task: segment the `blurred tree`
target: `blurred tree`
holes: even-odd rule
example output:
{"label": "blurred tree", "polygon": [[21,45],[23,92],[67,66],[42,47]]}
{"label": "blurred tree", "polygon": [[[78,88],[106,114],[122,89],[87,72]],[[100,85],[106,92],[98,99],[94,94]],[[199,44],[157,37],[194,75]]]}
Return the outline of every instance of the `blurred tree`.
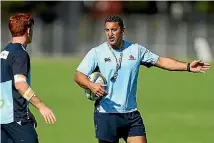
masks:
{"label": "blurred tree", "polygon": [[90,10],[92,15],[95,19],[105,18],[110,15],[120,15],[122,12],[123,2],[121,1],[96,1],[92,6]]}
{"label": "blurred tree", "polygon": [[123,9],[124,13],[128,14],[137,13],[153,14],[154,14],[158,12],[157,7],[157,5],[155,1],[126,1],[125,0]]}
{"label": "blurred tree", "polygon": [[214,12],[214,2],[212,1],[197,1],[195,5],[196,10],[203,13],[210,13]]}
{"label": "blurred tree", "polygon": [[14,13],[23,12],[30,12],[40,17],[42,21],[46,23],[50,23],[54,21],[57,17],[57,15],[55,11],[54,12],[53,7],[59,3],[59,1],[2,1],[1,4],[2,13],[2,17],[7,18],[12,14]]}

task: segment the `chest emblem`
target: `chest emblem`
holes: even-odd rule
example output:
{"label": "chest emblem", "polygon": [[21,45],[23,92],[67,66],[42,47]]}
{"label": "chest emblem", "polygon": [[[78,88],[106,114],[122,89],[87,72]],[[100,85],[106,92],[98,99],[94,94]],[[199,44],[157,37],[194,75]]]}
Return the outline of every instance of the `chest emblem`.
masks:
{"label": "chest emblem", "polygon": [[130,55],[129,58],[129,60],[136,60],[136,58],[132,55]]}

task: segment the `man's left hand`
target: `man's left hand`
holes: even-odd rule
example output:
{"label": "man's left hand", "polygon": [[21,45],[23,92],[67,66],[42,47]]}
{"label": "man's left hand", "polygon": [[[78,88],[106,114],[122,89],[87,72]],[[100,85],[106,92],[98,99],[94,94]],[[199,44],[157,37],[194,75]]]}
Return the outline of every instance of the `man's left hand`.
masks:
{"label": "man's left hand", "polygon": [[199,73],[197,72],[205,73],[210,69],[211,65],[209,63],[205,63],[201,62],[203,60],[196,60],[190,63],[190,71],[192,72]]}

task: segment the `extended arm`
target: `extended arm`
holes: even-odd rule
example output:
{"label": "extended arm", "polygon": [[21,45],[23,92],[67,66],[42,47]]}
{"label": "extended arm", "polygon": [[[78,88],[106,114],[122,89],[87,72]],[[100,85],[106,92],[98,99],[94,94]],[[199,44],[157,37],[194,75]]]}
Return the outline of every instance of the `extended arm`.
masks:
{"label": "extended arm", "polygon": [[33,89],[31,89],[31,88],[26,81],[27,79],[25,75],[21,75],[21,74],[19,75],[15,75],[14,78],[15,82],[15,86],[16,88],[23,97],[27,100],[31,102],[31,104],[32,104],[38,109],[40,109],[41,106],[45,106],[44,105],[40,99],[35,95]]}
{"label": "extended arm", "polygon": [[56,119],[53,113],[36,95],[33,90],[27,82],[27,76],[30,70],[30,59],[27,53],[27,52],[22,51],[18,53],[14,53],[12,62],[12,66],[14,78],[14,83],[15,87],[20,94],[24,98],[36,107],[40,112],[43,116],[47,124],[48,123],[54,123]]}
{"label": "extended arm", "polygon": [[197,60],[193,61],[190,63],[184,62],[168,57],[161,57],[151,52],[151,51],[140,45],[139,44],[141,59],[141,64],[144,65],[148,67],[155,66],[166,70],[173,71],[181,71],[198,72],[202,72],[204,73],[210,69],[210,64],[201,62],[201,60]]}
{"label": "extended arm", "polygon": [[47,107],[46,106],[35,94],[33,90],[28,84],[26,81],[26,76],[24,75],[18,74],[20,75],[15,75],[14,78],[15,83],[15,87],[22,96],[38,109],[43,116],[46,122],[50,124],[55,122],[56,120],[56,119],[52,111]]}
{"label": "extended arm", "polygon": [[155,65],[155,66],[166,70],[173,71],[187,71],[187,67],[188,63],[180,61],[177,60],[169,57],[159,57],[159,58],[156,64]]}
{"label": "extended arm", "polygon": [[210,64],[201,62],[201,60],[193,61],[190,63],[179,61],[175,59],[168,57],[159,57],[155,65],[155,66],[166,70],[173,71],[181,71],[198,72],[202,72],[204,73],[211,68]]}

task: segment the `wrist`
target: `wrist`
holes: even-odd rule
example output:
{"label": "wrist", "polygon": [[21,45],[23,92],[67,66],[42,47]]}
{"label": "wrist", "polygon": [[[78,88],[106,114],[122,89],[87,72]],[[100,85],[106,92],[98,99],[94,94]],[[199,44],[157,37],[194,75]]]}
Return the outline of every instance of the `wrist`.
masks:
{"label": "wrist", "polygon": [[89,81],[87,85],[88,85],[87,88],[90,89],[91,89],[93,83],[90,81]]}
{"label": "wrist", "polygon": [[190,72],[191,72],[190,65],[190,63],[187,63],[187,71]]}
{"label": "wrist", "polygon": [[36,108],[40,110],[41,108],[45,106],[41,101],[39,103],[35,104]]}

